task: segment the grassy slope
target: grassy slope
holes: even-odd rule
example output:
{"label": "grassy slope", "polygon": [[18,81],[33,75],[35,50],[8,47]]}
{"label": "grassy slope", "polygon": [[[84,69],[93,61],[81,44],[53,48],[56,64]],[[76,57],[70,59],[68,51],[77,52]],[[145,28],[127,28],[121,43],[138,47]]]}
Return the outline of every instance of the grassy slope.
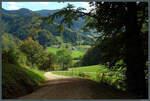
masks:
{"label": "grassy slope", "polygon": [[54,54],[56,54],[56,53],[59,49],[58,48],[48,47],[47,46],[47,50]]}
{"label": "grassy slope", "polygon": [[73,58],[77,58],[82,56],[86,53],[84,51],[74,50],[72,52],[72,56]]}
{"label": "grassy slope", "polygon": [[69,71],[73,70],[74,71],[88,72],[95,72],[99,71],[104,72],[109,72],[109,71],[105,66],[101,65],[94,65],[92,66],[86,66],[73,68],[70,68]]}
{"label": "grassy slope", "polygon": [[[72,56],[73,58],[77,58],[84,55],[85,52],[83,51],[76,50],[72,50]],[[56,54],[56,52],[60,49],[62,48],[47,47],[47,50],[55,54]]]}
{"label": "grassy slope", "polygon": [[9,64],[3,64],[2,69],[2,84],[3,98],[16,98],[16,97],[24,95],[31,92],[38,87],[39,84],[46,81],[46,79],[43,74],[44,72],[38,70],[30,69],[29,67],[25,66]]}

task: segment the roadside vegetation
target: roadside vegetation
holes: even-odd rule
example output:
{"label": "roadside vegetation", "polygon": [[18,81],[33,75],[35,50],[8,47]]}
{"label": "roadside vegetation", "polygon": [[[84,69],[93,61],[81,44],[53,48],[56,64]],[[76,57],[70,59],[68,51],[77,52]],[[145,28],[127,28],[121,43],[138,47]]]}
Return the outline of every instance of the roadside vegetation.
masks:
{"label": "roadside vegetation", "polygon": [[125,79],[126,79],[125,76],[124,72],[126,71],[120,71],[119,69],[115,71],[113,71],[107,68],[106,66],[102,65],[93,65],[91,66],[87,66],[72,68],[68,69],[68,71],[53,71],[52,73],[60,75],[69,76],[71,76],[77,78],[81,78],[93,80],[100,83],[104,83],[112,86],[116,88],[124,91],[126,90]]}
{"label": "roadside vegetation", "polygon": [[23,65],[19,65],[13,64],[3,63],[2,74],[2,83],[3,87],[2,90],[3,98],[14,98],[25,95],[26,94],[30,93],[39,87],[40,83],[42,83],[46,82],[46,79],[43,74],[45,73],[36,69],[31,69],[30,67]]}

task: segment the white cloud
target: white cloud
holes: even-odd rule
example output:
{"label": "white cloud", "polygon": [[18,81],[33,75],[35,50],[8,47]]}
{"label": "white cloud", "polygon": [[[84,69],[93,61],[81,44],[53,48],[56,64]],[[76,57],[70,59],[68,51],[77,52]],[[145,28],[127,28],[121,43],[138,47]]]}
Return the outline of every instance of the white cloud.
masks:
{"label": "white cloud", "polygon": [[11,5],[13,6],[9,6],[8,9],[9,10],[16,10],[21,9],[17,6]]}
{"label": "white cloud", "polygon": [[7,2],[6,6],[7,4],[7,9],[10,10],[16,10],[20,9],[20,7],[22,4],[14,2]]}
{"label": "white cloud", "polygon": [[82,2],[83,5],[89,6],[89,2]]}
{"label": "white cloud", "polygon": [[39,3],[44,5],[48,5],[48,2],[39,2]]}
{"label": "white cloud", "polygon": [[8,4],[12,5],[16,5],[16,3],[14,2],[8,2]]}

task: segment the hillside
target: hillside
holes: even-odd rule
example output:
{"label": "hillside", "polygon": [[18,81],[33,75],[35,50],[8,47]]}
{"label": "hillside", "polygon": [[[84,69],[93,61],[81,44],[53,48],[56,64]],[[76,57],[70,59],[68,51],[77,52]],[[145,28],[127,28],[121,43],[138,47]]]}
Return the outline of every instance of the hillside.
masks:
{"label": "hillside", "polygon": [[[32,27],[33,26],[37,26],[37,22],[32,21],[34,20],[42,15],[43,15],[47,14],[45,10],[44,11],[40,11],[35,12],[27,9],[21,8],[23,9],[15,10],[10,10],[10,11],[2,9],[2,33],[7,33],[11,34],[21,40],[27,39],[26,38],[31,35],[29,33]],[[74,25],[78,26],[78,28],[74,30],[69,28],[65,27],[64,31],[62,34],[58,32],[57,25],[58,27],[57,20],[56,23],[52,24],[49,24],[45,22],[42,22],[40,31],[38,32],[38,36],[37,38],[40,44],[46,47],[52,45],[59,45],[63,43],[70,43],[74,45],[81,44],[87,45],[92,43],[95,40],[91,37],[89,37],[89,36],[82,33],[81,33],[77,30],[83,23],[78,25],[77,23],[80,23],[81,21],[76,22]],[[54,11],[47,11],[50,13],[56,12]],[[40,12],[40,14],[39,14],[38,12]],[[59,41],[62,40],[61,42]],[[59,36],[59,40],[58,38]]]}
{"label": "hillside", "polygon": [[59,9],[55,10],[44,10],[34,11],[42,15],[43,16],[48,16],[49,14],[53,14],[59,11]]}
{"label": "hillside", "polygon": [[[93,31],[89,32],[85,32],[80,29],[81,26],[82,28],[85,24],[85,21],[86,17],[81,17],[76,21],[73,20],[73,24],[70,28],[71,30],[76,31],[84,35],[88,35],[93,37],[93,35],[94,37],[96,33],[93,33]],[[59,9],[55,10],[44,10],[34,11],[40,14],[42,16],[46,16],[51,15],[61,10]],[[55,22],[56,24],[60,24],[60,22],[63,17],[59,18],[55,18]],[[63,26],[68,27],[66,25]]]}

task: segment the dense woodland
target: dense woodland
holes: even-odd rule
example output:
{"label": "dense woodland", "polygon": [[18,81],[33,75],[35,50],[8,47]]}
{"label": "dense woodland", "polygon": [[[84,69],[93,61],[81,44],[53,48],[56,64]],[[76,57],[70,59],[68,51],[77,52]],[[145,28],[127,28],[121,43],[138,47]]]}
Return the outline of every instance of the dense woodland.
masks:
{"label": "dense woodland", "polygon": [[[62,9],[49,11],[50,10],[36,11],[34,12],[30,10],[24,8],[19,10],[9,11],[2,9],[2,46],[3,80],[3,90],[4,98],[11,98],[10,93],[13,93],[8,89],[14,85],[16,85],[12,83],[18,81],[14,79],[11,83],[8,83],[10,79],[8,75],[8,67],[21,67],[25,66],[31,69],[30,71],[36,70],[40,72],[39,76],[42,74],[40,70],[45,71],[68,70],[74,67],[97,65],[100,64],[105,66],[108,70],[112,72],[116,71],[120,73],[120,74],[124,73],[126,77],[125,82],[127,84],[126,89],[130,92],[134,92],[137,98],[147,98],[148,90],[148,51],[148,7],[147,3],[128,3],[90,2],[91,7],[95,7],[89,12],[84,12],[84,8],[79,8],[75,9],[73,5],[68,4],[68,6]],[[40,82],[44,82],[44,78],[41,76],[39,80],[35,79],[30,81],[33,83],[26,83],[22,84],[29,87],[29,88],[36,85]],[[73,51],[69,48],[74,48],[80,50],[84,50],[85,53],[82,55],[77,57],[72,55]],[[48,47],[53,47],[60,49],[55,53],[51,52],[52,48],[48,49]],[[13,88],[16,92],[24,88],[21,85],[19,89]],[[82,46],[86,45],[91,47],[83,49]],[[73,62],[77,60],[77,62]]]}

